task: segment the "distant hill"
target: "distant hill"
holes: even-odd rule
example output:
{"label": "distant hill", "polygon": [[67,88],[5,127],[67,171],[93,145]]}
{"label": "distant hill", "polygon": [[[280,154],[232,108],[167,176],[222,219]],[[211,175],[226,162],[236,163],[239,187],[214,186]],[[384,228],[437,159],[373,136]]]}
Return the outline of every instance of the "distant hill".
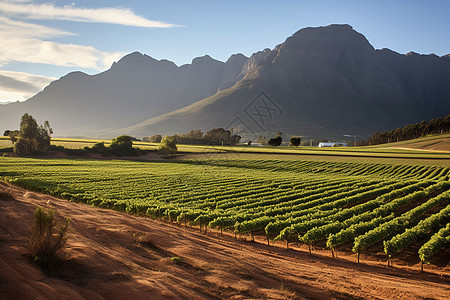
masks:
{"label": "distant hill", "polygon": [[388,130],[409,124],[447,115],[450,111],[450,56],[422,55],[414,53],[400,54],[387,49],[375,50],[365,37],[348,25],[332,25],[324,27],[301,29],[272,50],[264,49],[247,58],[241,54],[231,56],[225,64],[206,56],[194,59],[191,64],[178,67],[171,62],[164,60],[158,61],[139,53],[132,53],[113,65],[108,71],[92,76],[81,73],[72,73],[52,83],[43,91],[24,103],[14,103],[0,107],[0,128],[18,127],[18,119],[23,112],[29,112],[40,120],[49,119],[55,130],[56,135],[84,135],[109,137],[125,133],[140,137],[148,135],[187,132],[192,129],[207,130],[216,127],[226,127],[240,134],[260,134],[269,135],[279,130],[285,133],[320,138],[342,138],[343,134],[369,137],[374,131]]}
{"label": "distant hill", "polygon": [[391,143],[378,145],[370,147],[374,148],[387,148],[385,147],[392,148],[405,149],[424,150],[450,152],[450,134],[440,134],[438,135],[431,135],[411,140]]}

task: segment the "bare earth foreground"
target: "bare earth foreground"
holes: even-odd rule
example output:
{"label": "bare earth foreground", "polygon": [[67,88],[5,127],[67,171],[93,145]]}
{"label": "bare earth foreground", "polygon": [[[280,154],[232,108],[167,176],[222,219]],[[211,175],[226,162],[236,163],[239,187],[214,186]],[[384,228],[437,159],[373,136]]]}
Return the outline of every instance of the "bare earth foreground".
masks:
{"label": "bare earth foreground", "polygon": [[[49,196],[28,191],[0,182],[0,190],[9,190],[16,200],[0,200],[0,299],[157,299],[161,298],[180,299],[271,299],[360,299],[450,299],[450,276],[447,268],[422,274],[414,267],[387,268],[380,263],[357,264],[348,259],[333,259],[328,257],[233,239],[229,237],[219,237],[215,232],[206,236],[195,231],[158,221],[62,200]],[[27,255],[27,238],[35,209],[37,205],[56,209],[59,216],[71,218],[70,232],[65,261],[57,270],[47,274],[42,272]],[[183,262],[176,264],[170,257],[180,257]]]}

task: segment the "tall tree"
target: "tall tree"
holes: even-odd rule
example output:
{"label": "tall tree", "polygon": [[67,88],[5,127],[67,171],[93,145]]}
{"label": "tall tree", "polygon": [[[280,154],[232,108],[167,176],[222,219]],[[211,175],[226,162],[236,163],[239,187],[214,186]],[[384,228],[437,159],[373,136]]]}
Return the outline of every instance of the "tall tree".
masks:
{"label": "tall tree", "polygon": [[109,147],[112,153],[112,154],[120,156],[133,155],[137,154],[136,153],[135,149],[133,148],[133,144],[132,137],[127,135],[122,135],[112,140],[112,141]]}
{"label": "tall tree", "polygon": [[290,145],[293,146],[297,147],[299,146],[301,142],[301,138],[299,137],[291,137],[290,141]]}
{"label": "tall tree", "polygon": [[21,117],[20,130],[18,131],[14,131],[10,136],[13,142],[14,146],[14,152],[20,155],[27,155],[41,153],[47,151],[50,146],[51,135],[53,132],[48,121],[44,122],[44,126],[38,126],[37,122],[32,116],[26,113]]}
{"label": "tall tree", "polygon": [[175,141],[175,137],[166,135],[161,141],[161,143],[158,149],[160,152],[161,153],[166,156],[173,156],[177,151],[177,147]]}

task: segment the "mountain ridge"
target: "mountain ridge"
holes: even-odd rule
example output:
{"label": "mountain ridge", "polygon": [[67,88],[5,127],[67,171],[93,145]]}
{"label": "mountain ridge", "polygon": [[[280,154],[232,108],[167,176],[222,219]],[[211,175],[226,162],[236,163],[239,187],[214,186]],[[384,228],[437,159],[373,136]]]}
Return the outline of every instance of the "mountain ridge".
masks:
{"label": "mountain ridge", "polygon": [[[275,132],[281,130],[287,133],[312,137],[337,138],[345,134],[368,136],[377,130],[386,130],[423,120],[446,115],[450,110],[450,56],[423,55],[412,52],[401,54],[386,48],[376,50],[364,36],[349,25],[344,24],[302,28],[272,50],[268,48],[254,53],[248,58],[241,54],[232,55],[226,62],[220,62],[207,55],[193,59],[192,63],[179,66],[167,60],[157,60],[138,52],[130,53],[111,66],[110,70],[94,75],[71,73],[52,83],[41,92],[26,102],[45,103],[56,101],[50,95],[50,91],[60,89],[70,100],[65,100],[66,108],[79,114],[54,125],[57,135],[71,135],[113,136],[123,133],[140,136],[186,132],[192,129],[208,130],[214,127],[227,127],[245,135]],[[64,114],[64,107],[51,107],[53,115]],[[50,113],[45,118],[53,124]],[[89,112],[80,113],[80,106]],[[77,127],[77,123],[83,123],[85,128]],[[0,106],[0,116],[6,111]],[[271,116],[276,110],[278,118]],[[61,130],[61,123],[67,126]],[[39,118],[43,118],[44,114],[39,113]]]}
{"label": "mountain ridge", "polygon": [[225,86],[234,84],[235,78],[241,71],[243,62],[241,54],[236,58],[230,57],[229,62],[221,62],[208,56],[193,59],[192,63],[179,66],[168,60],[158,60],[139,52],[133,52],[113,63],[110,69],[94,75],[89,75],[79,71],[72,72],[51,83],[40,92],[25,102],[8,104],[0,108],[0,127],[7,129],[17,127],[20,121],[20,116],[26,112],[30,113],[39,120],[49,120],[55,129],[55,134],[61,136],[80,135],[99,136],[111,136],[108,132],[135,124],[150,117],[166,113],[185,106],[212,95]]}
{"label": "mountain ridge", "polygon": [[[450,65],[441,66],[445,58],[432,55],[399,54],[393,51],[375,50],[363,35],[354,31],[350,25],[333,25],[324,27],[302,29],[272,50],[266,50],[253,54],[243,68],[245,75],[240,75],[241,80],[232,88],[236,89],[220,95],[216,94],[175,112],[153,118],[126,130],[131,134],[162,131],[176,132],[175,124],[181,128],[191,129],[224,126],[236,117],[244,119],[247,133],[257,133],[263,131],[275,132],[279,129],[285,132],[313,136],[338,138],[345,134],[367,136],[379,129],[390,129],[410,123],[443,115],[450,110],[450,97],[448,85],[441,82],[450,72]],[[239,106],[239,102],[249,103],[260,91],[264,91],[284,108],[283,119],[266,121],[264,130],[259,129],[254,119],[242,113],[246,105]],[[424,72],[431,80],[419,80],[415,76]],[[430,66],[423,60],[432,61],[439,60],[438,65]],[[224,114],[226,106],[231,106],[233,114]],[[424,93],[432,99],[420,99],[416,96]],[[444,95],[440,98],[432,94],[436,89]],[[204,116],[208,116],[208,120],[197,121]],[[439,74],[447,74],[439,81]],[[411,67],[410,61],[417,66]]]}

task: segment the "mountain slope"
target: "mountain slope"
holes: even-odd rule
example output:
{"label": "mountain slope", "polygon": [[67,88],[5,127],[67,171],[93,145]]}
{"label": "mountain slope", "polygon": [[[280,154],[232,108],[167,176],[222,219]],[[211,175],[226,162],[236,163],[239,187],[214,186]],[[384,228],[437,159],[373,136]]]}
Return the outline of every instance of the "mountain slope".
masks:
{"label": "mountain slope", "polygon": [[[148,120],[128,129],[128,132],[137,134],[178,131],[182,129],[207,128],[225,126],[237,118],[244,123],[245,132],[259,132],[281,130],[288,133],[325,137],[340,137],[344,134],[361,135],[369,135],[376,130],[394,128],[409,123],[444,115],[450,111],[450,61],[448,57],[438,57],[434,55],[399,54],[389,50],[375,50],[363,35],[359,34],[347,25],[332,25],[326,27],[306,28],[299,31],[271,51],[266,50],[255,54],[247,61],[240,76],[242,80],[229,89],[180,110]],[[270,102],[277,106],[279,111],[278,117],[268,116],[264,120],[255,115],[248,107],[262,102],[254,101],[261,91],[270,98]]]}
{"label": "mountain slope", "polygon": [[41,92],[25,102],[10,104],[0,107],[0,128],[11,129],[14,125],[18,127],[20,116],[27,111],[40,120],[49,120],[55,130],[55,135],[79,135],[102,136],[107,135],[113,130],[133,125],[143,120],[166,113],[190,104],[214,94],[221,88],[230,86],[234,84],[247,58],[241,54],[234,55],[225,63],[215,60],[208,56],[195,58],[192,63],[178,67],[172,62],[165,60],[159,61],[141,53],[135,52],[124,57],[105,72],[92,76],[79,72],[71,73],[52,83]]}

